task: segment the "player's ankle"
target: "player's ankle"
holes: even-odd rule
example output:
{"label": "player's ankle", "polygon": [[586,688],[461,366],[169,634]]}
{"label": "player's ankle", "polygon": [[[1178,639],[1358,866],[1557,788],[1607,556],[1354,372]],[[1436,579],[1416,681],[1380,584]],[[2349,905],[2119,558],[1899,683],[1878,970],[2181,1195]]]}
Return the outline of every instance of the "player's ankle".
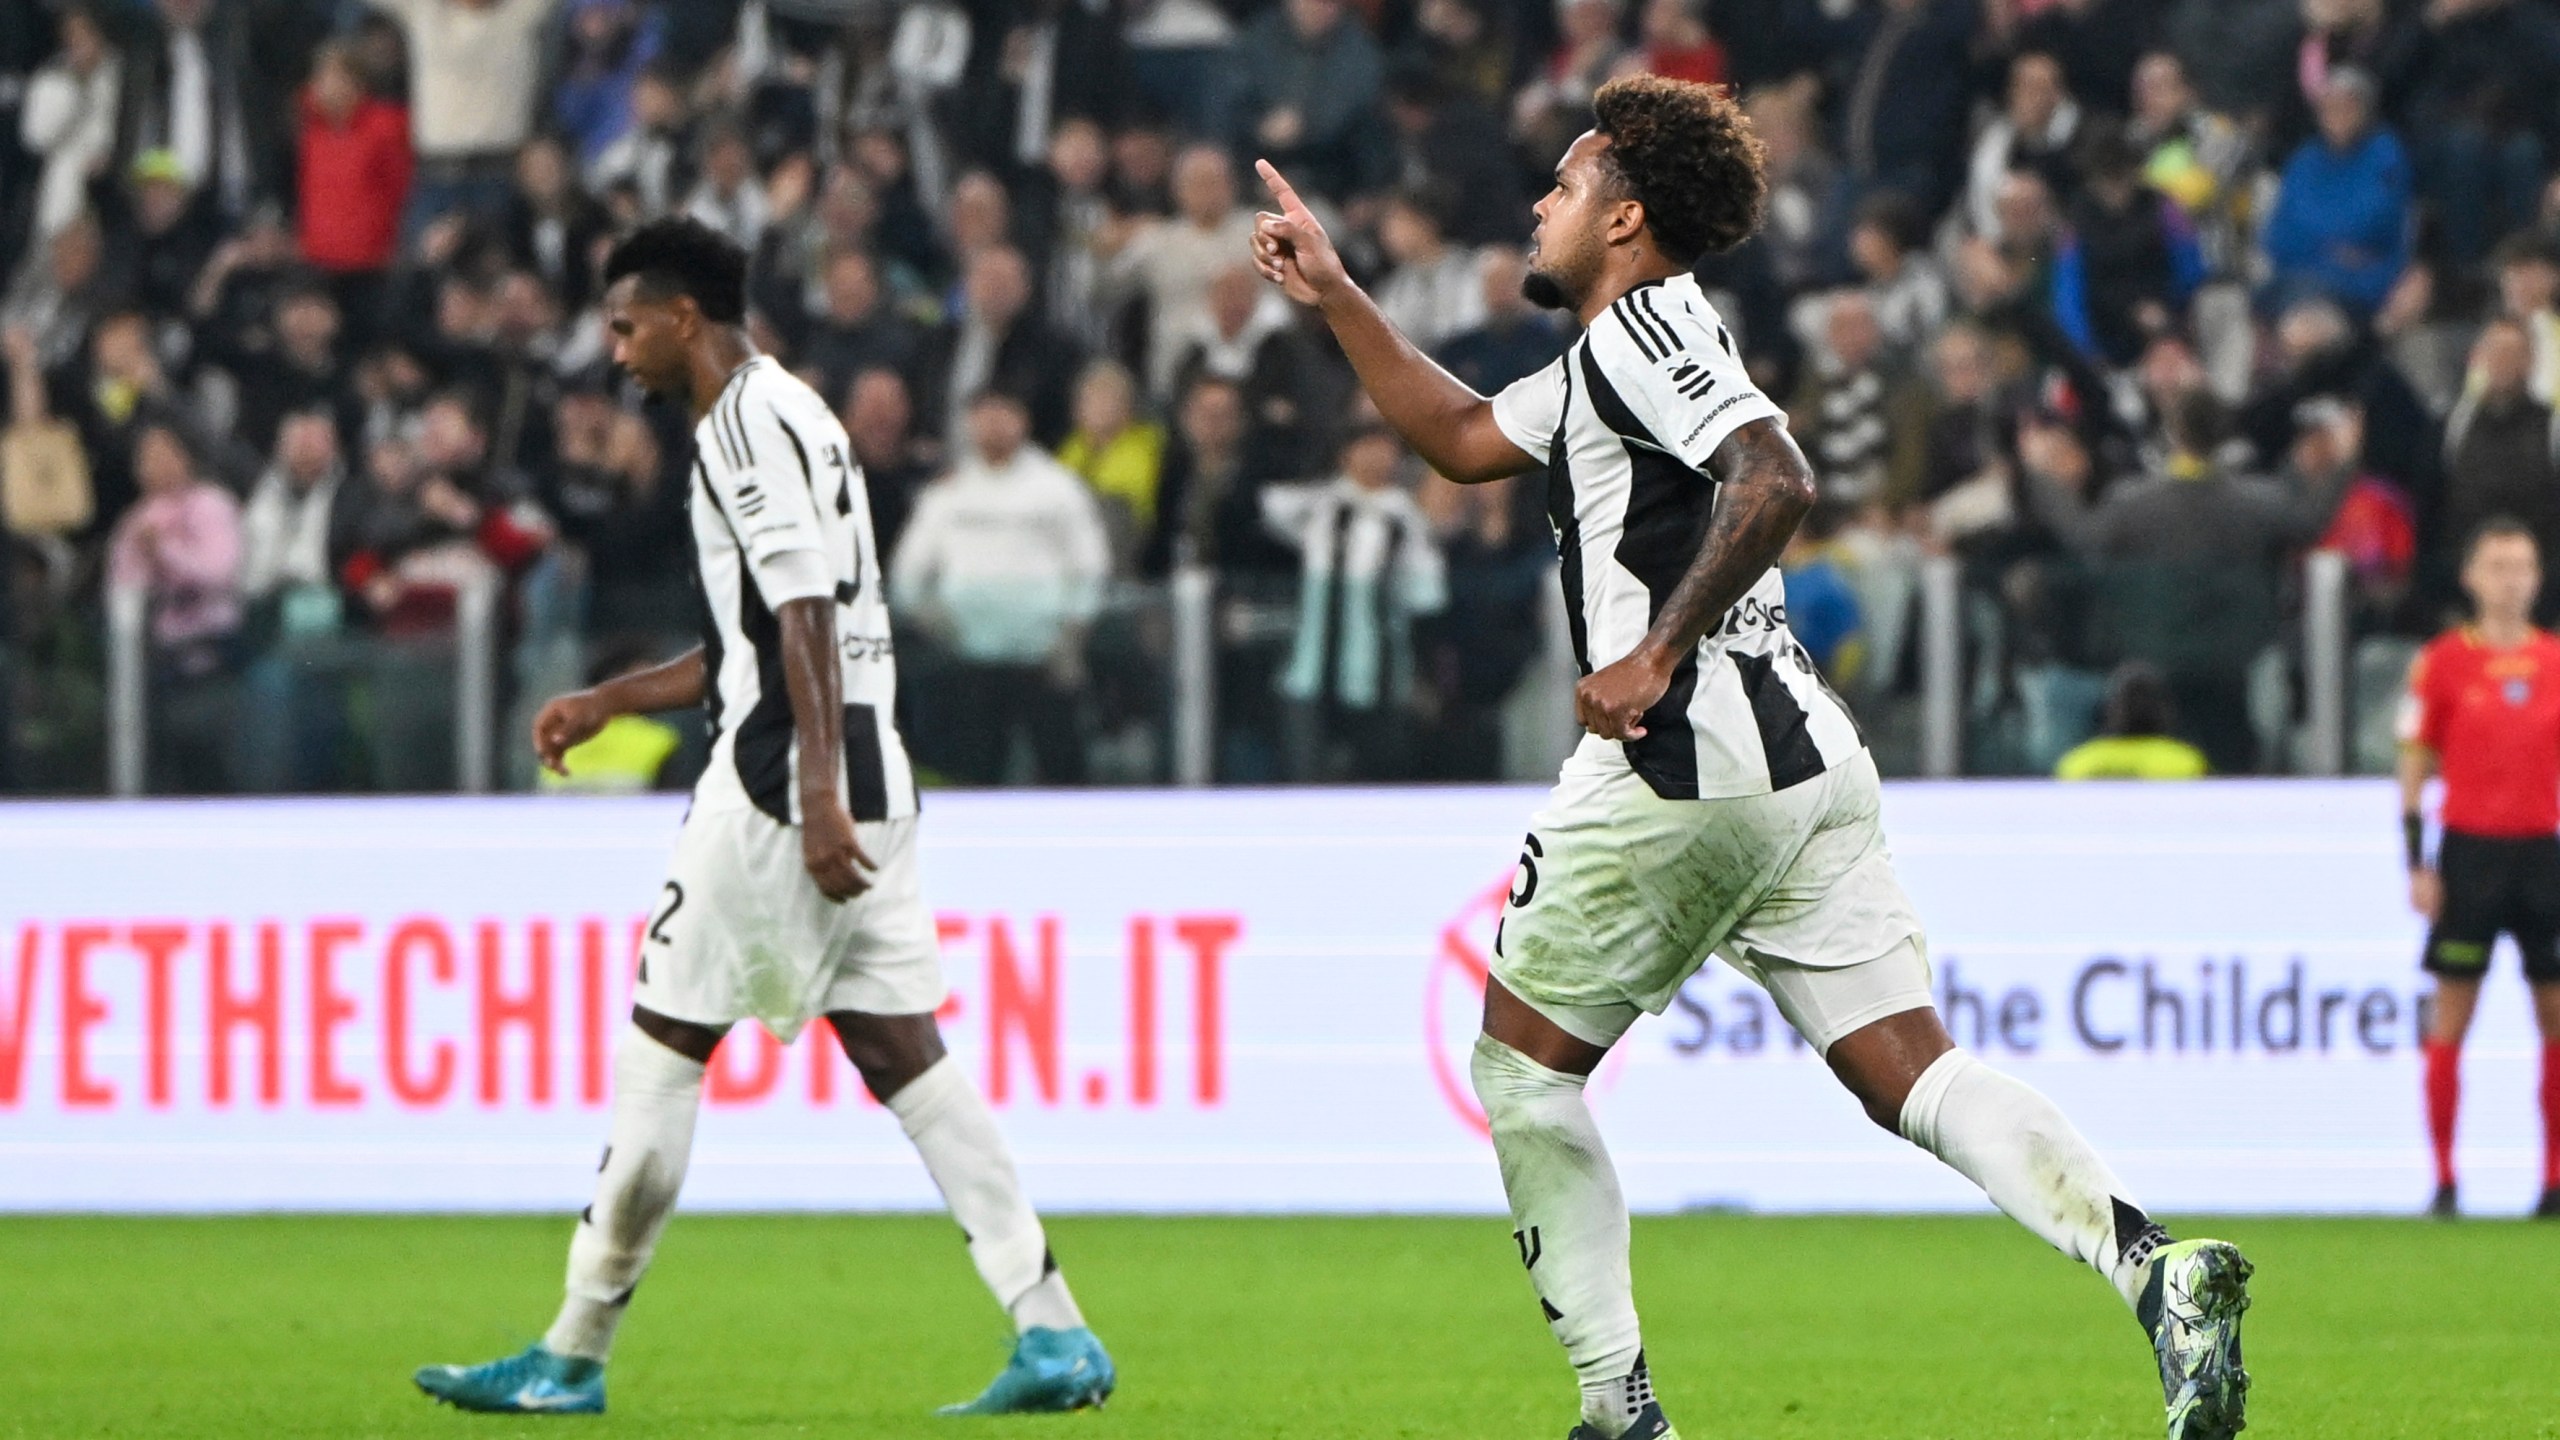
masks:
{"label": "player's ankle", "polygon": [[1597,1377],[1587,1375],[1581,1380],[1583,1424],[1612,1440],[1625,1433],[1646,1407],[1654,1402],[1655,1396],[1643,1352],[1639,1349],[1630,1365],[1622,1371]]}

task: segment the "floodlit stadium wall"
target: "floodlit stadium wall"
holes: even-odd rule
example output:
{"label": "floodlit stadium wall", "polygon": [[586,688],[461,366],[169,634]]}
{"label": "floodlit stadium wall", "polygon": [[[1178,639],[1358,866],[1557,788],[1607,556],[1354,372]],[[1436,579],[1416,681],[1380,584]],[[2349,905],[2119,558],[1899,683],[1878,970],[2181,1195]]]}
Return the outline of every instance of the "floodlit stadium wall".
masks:
{"label": "floodlit stadium wall", "polygon": [[[608,1056],[683,800],[664,798],[45,804],[0,806],[0,1210],[577,1209],[606,1125]],[[1502,1200],[1465,1068],[1494,923],[1537,790],[938,794],[929,798],[923,854],[953,988],[945,1033],[1000,1112],[1037,1201],[1053,1209],[1216,1211],[1497,1211]],[[2387,787],[2368,782],[2129,787],[1981,783],[1892,785],[1886,811],[1902,869],[1931,928],[1941,1006],[1960,1041],[2058,1098],[2155,1209],[2407,1212],[2428,1190],[2417,1095],[2421,984]],[[1631,1200],[1640,1209],[1921,1210],[1978,1206],[1964,1182],[1870,1125],[1746,981],[1717,964],[1632,1035],[1592,1088]],[[817,1032],[786,1049],[749,1024],[727,1042],[713,1072],[686,1202],[704,1208],[928,1208],[937,1199],[895,1125]],[[2504,954],[2469,1057],[2465,1198],[2484,1210],[2528,1205],[2536,1160],[2528,1007]]]}

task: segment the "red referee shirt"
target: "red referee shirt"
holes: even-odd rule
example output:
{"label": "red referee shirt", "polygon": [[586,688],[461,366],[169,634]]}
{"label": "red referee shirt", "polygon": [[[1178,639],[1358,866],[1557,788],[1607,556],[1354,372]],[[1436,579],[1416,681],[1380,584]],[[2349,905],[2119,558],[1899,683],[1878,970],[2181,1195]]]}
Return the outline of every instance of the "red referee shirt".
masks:
{"label": "red referee shirt", "polygon": [[2444,785],[2441,821],[2447,830],[2499,839],[2547,836],[2560,830],[2560,638],[2536,628],[2522,645],[2502,650],[2487,647],[2475,629],[2465,627],[2444,633],[2426,647],[2413,668],[2401,728],[2401,737],[2436,752]]}

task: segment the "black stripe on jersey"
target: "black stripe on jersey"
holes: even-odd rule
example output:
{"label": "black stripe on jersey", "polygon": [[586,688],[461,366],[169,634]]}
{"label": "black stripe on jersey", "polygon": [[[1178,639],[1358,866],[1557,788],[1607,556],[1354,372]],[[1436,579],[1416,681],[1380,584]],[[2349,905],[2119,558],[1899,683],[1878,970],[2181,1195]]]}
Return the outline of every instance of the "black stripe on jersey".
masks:
{"label": "black stripe on jersey", "polygon": [[842,732],[847,800],[851,817],[859,823],[888,819],[889,802],[885,762],[876,708],[867,704],[854,703],[845,705]]}
{"label": "black stripe on jersey", "polygon": [[1591,674],[1584,607],[1582,549],[1567,442],[1573,394],[1573,366],[1563,368],[1564,393],[1558,426],[1551,440],[1547,462],[1547,513],[1556,534],[1560,560],[1559,578],[1574,658],[1582,674]]}
{"label": "black stripe on jersey", "polygon": [[[686,567],[697,606],[698,617],[703,642],[706,679],[704,699],[708,720],[708,738],[714,742],[718,739],[724,707],[720,689],[724,652],[721,630],[713,614],[699,563]],[[704,459],[696,454],[695,477],[705,496],[718,509],[717,495],[710,484]]]}
{"label": "black stripe on jersey", "polygon": [[[1593,414],[1619,436],[1630,468],[1628,498],[1615,560],[1648,589],[1648,625],[1656,618],[1696,558],[1711,512],[1715,486],[1709,479],[1661,449],[1648,430],[1633,414],[1586,347],[1582,360]],[[1693,646],[1679,659],[1665,693],[1644,715],[1645,737],[1624,743],[1630,764],[1655,792],[1667,799],[1695,799],[1699,789],[1696,739],[1686,713],[1698,680],[1698,654]]]}
{"label": "black stripe on jersey", "polygon": [[1775,659],[1770,655],[1729,652],[1743,685],[1766,758],[1772,789],[1779,792],[1822,774],[1827,767],[1810,733],[1807,714],[1775,670]]}
{"label": "black stripe on jersey", "polygon": [[1657,338],[1648,331],[1634,310],[1631,294],[1614,303],[1612,308],[1619,318],[1624,329],[1646,360],[1659,363],[1664,353]]}
{"label": "black stripe on jersey", "polygon": [[1653,288],[1647,286],[1631,291],[1628,298],[1633,305],[1654,328],[1665,349],[1665,354],[1685,350],[1684,346],[1676,330],[1661,318],[1654,306]]}

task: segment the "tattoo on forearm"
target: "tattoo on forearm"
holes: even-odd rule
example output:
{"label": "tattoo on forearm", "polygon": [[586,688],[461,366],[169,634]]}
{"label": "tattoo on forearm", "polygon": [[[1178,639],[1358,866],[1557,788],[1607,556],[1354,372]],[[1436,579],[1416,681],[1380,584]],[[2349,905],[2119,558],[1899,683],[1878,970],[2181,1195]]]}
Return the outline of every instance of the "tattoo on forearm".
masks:
{"label": "tattoo on forearm", "polygon": [[1662,608],[1647,639],[1676,654],[1694,645],[1743,597],[1776,560],[1814,500],[1814,487],[1809,465],[1787,432],[1772,420],[1745,425],[1718,445],[1710,461],[1721,482],[1698,554]]}

